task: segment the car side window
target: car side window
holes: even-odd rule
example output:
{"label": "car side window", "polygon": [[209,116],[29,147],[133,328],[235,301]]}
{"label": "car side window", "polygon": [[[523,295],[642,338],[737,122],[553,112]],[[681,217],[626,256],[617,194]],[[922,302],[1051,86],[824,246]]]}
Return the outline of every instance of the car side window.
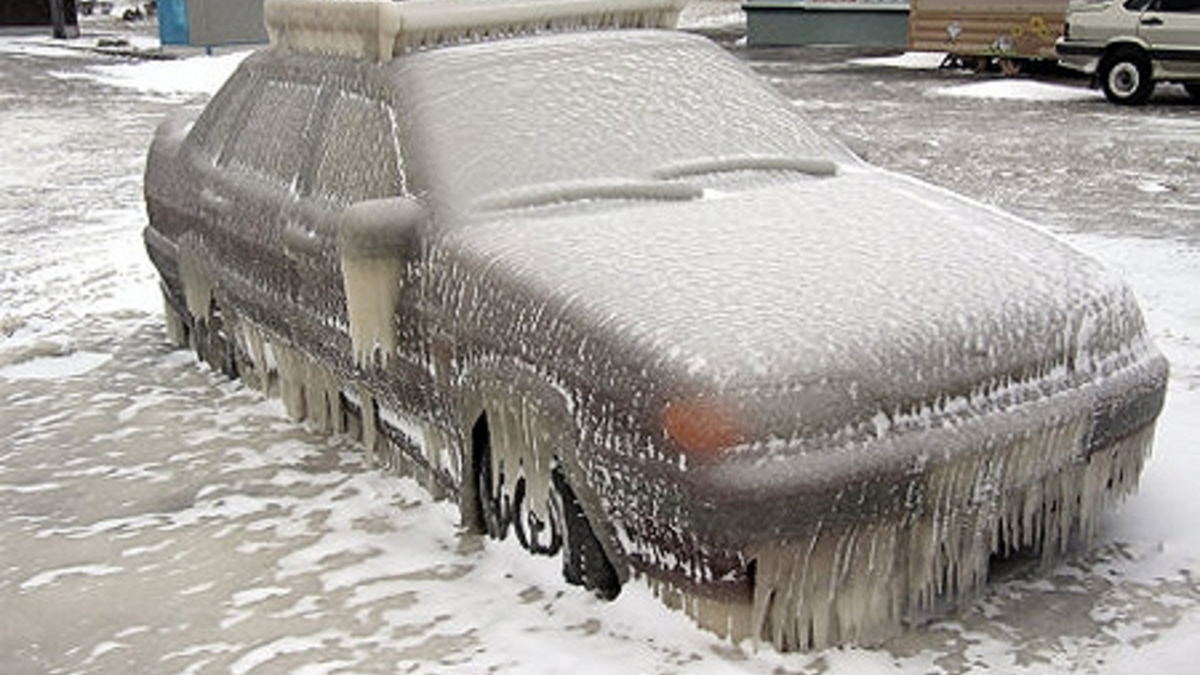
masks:
{"label": "car side window", "polygon": [[243,125],[224,154],[222,162],[234,168],[249,171],[279,187],[293,189],[302,166],[305,150],[304,136],[319,90],[316,86],[300,83],[268,80],[249,104]]}
{"label": "car side window", "polygon": [[350,92],[338,91],[331,103],[318,149],[313,177],[313,193],[338,204],[347,205],[367,200],[399,195],[405,190],[398,145],[394,112],[389,104]]}
{"label": "car side window", "polygon": [[1126,0],[1123,6],[1126,11],[1139,12],[1147,8],[1155,0]]}
{"label": "car side window", "polygon": [[1196,13],[1200,13],[1200,0],[1159,0],[1158,5],[1158,9],[1165,12]]}

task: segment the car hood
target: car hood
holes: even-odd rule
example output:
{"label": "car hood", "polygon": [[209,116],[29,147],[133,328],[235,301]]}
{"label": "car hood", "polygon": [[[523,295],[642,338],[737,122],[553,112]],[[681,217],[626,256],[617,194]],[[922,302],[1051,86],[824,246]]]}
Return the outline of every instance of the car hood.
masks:
{"label": "car hood", "polygon": [[593,204],[513,211],[454,230],[444,243],[484,269],[485,282],[514,287],[540,308],[536,314],[574,322],[588,339],[604,341],[653,381],[643,385],[707,392],[809,391],[826,401],[831,423],[876,410],[899,410],[1069,371],[1102,370],[1145,343],[1142,318],[1128,290],[1093,261],[1019,219],[920,182],[871,168],[849,167],[835,177],[803,179],[729,194],[707,189],[700,200],[668,203]]}

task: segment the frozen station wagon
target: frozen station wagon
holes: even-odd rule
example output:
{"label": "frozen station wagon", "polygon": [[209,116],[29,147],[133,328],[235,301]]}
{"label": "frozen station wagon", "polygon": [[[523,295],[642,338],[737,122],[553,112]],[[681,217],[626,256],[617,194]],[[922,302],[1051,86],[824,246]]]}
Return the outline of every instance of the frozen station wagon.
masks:
{"label": "frozen station wagon", "polygon": [[678,0],[360,1],[268,0],[264,9],[273,45],[247,59],[198,116],[182,111],[163,122],[150,148],[146,172],[147,248],[161,275],[171,335],[217,367],[281,396],[292,416],[361,438],[372,460],[418,477],[434,494],[458,501],[466,529],[512,539],[533,553],[561,555],[565,577],[610,598],[633,577],[718,634],[769,641],[783,650],[875,641],[979,591],[993,555],[1034,548],[1050,558],[1095,529],[1100,509],[1135,486],[1162,402],[1168,365],[1149,342],[1139,309],[1126,287],[1091,260],[1016,218],[918,181],[870,167],[815,129],[737,59],[702,37],[674,31]]}
{"label": "frozen station wagon", "polygon": [[1071,0],[1065,33],[1057,42],[1057,51],[1064,65],[1094,75],[1107,98],[1114,103],[1133,105],[1146,103],[1158,82],[1171,81],[1182,83],[1193,99],[1200,101],[1200,0]]}

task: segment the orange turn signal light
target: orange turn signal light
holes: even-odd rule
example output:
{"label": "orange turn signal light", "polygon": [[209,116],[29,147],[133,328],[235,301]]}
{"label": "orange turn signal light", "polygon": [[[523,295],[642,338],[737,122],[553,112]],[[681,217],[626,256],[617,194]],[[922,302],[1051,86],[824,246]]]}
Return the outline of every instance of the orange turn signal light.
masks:
{"label": "orange turn signal light", "polygon": [[711,400],[697,399],[685,401],[676,401],[668,404],[663,413],[663,425],[667,434],[681,449],[690,454],[700,456],[713,455],[723,450],[744,443],[746,436],[741,418],[729,408]]}

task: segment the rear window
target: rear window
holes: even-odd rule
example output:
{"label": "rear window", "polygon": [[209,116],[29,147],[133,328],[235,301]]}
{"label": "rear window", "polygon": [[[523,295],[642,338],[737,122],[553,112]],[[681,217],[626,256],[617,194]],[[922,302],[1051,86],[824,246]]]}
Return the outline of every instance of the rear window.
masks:
{"label": "rear window", "polygon": [[189,138],[213,164],[217,161],[238,117],[239,112],[248,97],[248,92],[252,87],[252,78],[245,69],[238,69],[206,106],[193,128]]}

